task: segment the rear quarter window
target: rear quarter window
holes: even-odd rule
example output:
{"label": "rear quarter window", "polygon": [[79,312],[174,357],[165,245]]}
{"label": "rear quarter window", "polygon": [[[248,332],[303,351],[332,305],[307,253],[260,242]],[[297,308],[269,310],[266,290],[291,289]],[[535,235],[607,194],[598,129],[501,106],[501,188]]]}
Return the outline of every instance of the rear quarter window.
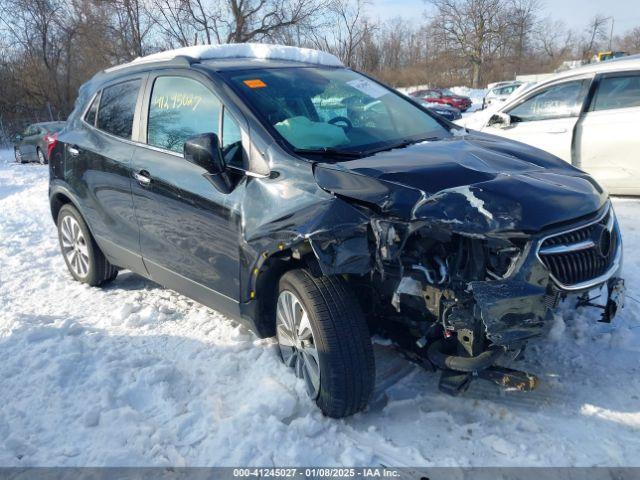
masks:
{"label": "rear quarter window", "polygon": [[139,79],[128,81],[104,88],[100,97],[100,103],[97,116],[97,128],[114,135],[126,139],[130,139],[132,134],[132,130],[136,104],[141,82]]}

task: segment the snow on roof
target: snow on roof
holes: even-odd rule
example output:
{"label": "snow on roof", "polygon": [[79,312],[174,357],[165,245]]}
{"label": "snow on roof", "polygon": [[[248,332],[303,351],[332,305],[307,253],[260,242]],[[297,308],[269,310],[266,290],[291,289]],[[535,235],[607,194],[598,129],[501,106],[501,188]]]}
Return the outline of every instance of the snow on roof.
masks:
{"label": "snow on roof", "polygon": [[[290,46],[255,43],[236,44],[197,45],[160,52],[143,57],[139,57],[126,65],[128,66],[173,59],[178,56],[186,56],[201,60],[217,59],[244,58],[270,60],[287,60],[329,66],[343,66],[342,62],[334,55],[314,49],[300,48]],[[108,71],[118,68],[114,67]]]}

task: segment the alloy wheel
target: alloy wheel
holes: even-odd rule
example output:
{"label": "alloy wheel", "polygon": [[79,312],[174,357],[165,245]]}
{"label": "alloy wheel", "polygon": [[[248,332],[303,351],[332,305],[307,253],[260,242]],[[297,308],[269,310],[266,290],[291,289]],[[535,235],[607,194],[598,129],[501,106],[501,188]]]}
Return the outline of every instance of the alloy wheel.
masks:
{"label": "alloy wheel", "polygon": [[316,347],[308,313],[296,295],[290,291],[284,289],[278,297],[276,314],[277,324],[277,339],[284,363],[295,370],[297,377],[304,379],[309,396],[315,400],[318,396],[320,389],[320,366],[318,352]]}
{"label": "alloy wheel", "polygon": [[86,239],[82,232],[79,224],[76,219],[69,215],[63,218],[61,225],[61,243],[63,252],[70,267],[77,276],[83,278],[87,276],[89,272],[89,253]]}

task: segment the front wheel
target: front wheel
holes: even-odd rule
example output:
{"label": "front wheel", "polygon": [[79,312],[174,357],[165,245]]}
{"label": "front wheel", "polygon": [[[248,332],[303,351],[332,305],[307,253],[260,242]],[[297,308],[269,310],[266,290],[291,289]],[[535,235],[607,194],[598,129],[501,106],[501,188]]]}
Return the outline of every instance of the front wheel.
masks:
{"label": "front wheel", "polygon": [[96,243],[82,217],[76,208],[69,204],[65,204],[60,210],[57,221],[59,242],[64,259],[69,271],[75,280],[94,286],[102,285],[116,278],[118,272],[117,268],[110,264]]}
{"label": "front wheel", "polygon": [[15,148],[14,150],[14,154],[16,163],[20,163],[20,164],[24,163],[24,161],[20,150],[18,149],[20,148]]}
{"label": "front wheel", "polygon": [[285,364],[294,369],[296,375],[304,380],[308,393],[325,415],[336,418],[349,416],[365,408],[373,389],[375,381],[374,355],[367,324],[359,306],[348,290],[348,286],[342,278],[333,276],[314,277],[306,270],[293,270],[284,274],[280,280],[276,311],[276,333],[281,356]]}

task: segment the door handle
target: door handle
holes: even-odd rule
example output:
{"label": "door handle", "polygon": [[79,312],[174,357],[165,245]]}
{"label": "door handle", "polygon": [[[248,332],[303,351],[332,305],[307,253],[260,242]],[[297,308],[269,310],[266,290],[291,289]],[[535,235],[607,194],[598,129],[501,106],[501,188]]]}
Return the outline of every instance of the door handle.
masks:
{"label": "door handle", "polygon": [[79,155],[80,154],[80,150],[74,146],[69,146],[68,145],[67,150],[71,156],[75,157]]}
{"label": "door handle", "polygon": [[551,134],[557,134],[564,133],[568,132],[566,128],[553,128],[555,129],[550,129],[545,132]]}
{"label": "door handle", "polygon": [[149,174],[150,173],[145,170],[141,170],[140,172],[134,172],[133,175],[134,179],[142,186],[147,186],[151,183],[151,179]]}

